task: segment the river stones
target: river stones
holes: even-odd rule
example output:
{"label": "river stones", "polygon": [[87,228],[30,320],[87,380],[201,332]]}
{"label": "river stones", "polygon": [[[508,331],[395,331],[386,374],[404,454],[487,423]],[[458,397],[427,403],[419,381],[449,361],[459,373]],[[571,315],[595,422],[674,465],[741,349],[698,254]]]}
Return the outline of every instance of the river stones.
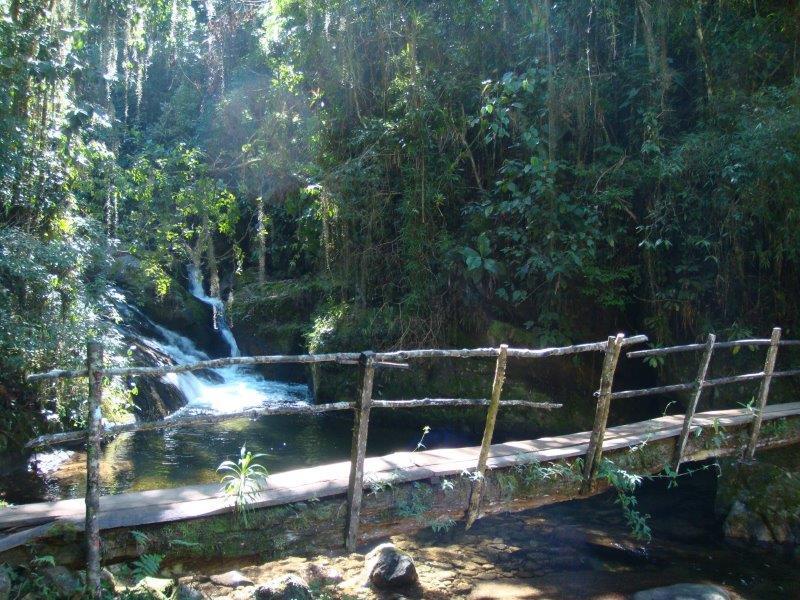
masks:
{"label": "river stones", "polygon": [[303,579],[296,575],[292,574],[288,574],[273,580],[264,585],[257,588],[254,594],[254,600],[312,600],[313,598],[308,585]]}
{"label": "river stones", "polygon": [[365,569],[368,581],[377,588],[381,589],[416,586],[419,582],[419,578],[412,558],[408,555],[399,551],[393,543],[385,543],[378,546],[365,556]]}
{"label": "river stones", "polygon": [[131,589],[129,593],[132,598],[147,598],[153,600],[165,600],[170,598],[175,590],[175,581],[170,579],[151,577],[145,577],[137,583],[135,587]]}
{"label": "river stones", "polygon": [[690,584],[682,583],[669,586],[649,589],[638,592],[633,595],[632,600],[730,600],[729,594],[723,589],[715,585],[699,584]]}
{"label": "river stones", "polygon": [[252,581],[239,571],[235,570],[219,574],[211,575],[210,578],[211,582],[217,585],[226,587],[235,588],[254,585]]}
{"label": "river stones", "polygon": [[317,563],[310,563],[305,568],[305,579],[310,582],[315,583],[319,583],[324,585],[328,585],[340,583],[344,578],[341,572],[337,569],[331,566],[327,566]]}

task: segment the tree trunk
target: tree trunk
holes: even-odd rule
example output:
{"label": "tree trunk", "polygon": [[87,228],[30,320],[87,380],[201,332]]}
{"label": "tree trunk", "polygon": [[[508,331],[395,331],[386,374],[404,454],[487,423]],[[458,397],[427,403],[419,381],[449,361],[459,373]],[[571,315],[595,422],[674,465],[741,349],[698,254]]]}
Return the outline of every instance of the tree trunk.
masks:
{"label": "tree trunk", "polygon": [[263,285],[266,281],[266,238],[267,234],[266,227],[264,209],[264,197],[259,195],[257,209],[257,246],[258,268],[258,282]]}

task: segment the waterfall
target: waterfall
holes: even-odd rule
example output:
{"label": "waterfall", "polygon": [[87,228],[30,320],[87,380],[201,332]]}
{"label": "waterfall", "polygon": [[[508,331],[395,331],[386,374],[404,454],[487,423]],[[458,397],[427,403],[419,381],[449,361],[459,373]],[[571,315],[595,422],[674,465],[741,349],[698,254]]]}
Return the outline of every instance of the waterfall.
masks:
{"label": "waterfall", "polygon": [[214,329],[218,330],[230,349],[230,356],[237,357],[241,355],[237,343],[225,317],[225,310],[224,305],[221,299],[206,295],[203,286],[201,273],[194,265],[190,265],[188,269],[188,275],[191,294],[200,301],[212,307],[213,313]]}
{"label": "waterfall", "polygon": [[[308,401],[309,394],[307,385],[267,380],[251,368],[233,366],[194,372],[171,373],[164,376],[161,380],[176,387],[185,399],[186,405],[174,414],[185,414],[189,412],[215,412],[219,413],[236,412],[278,403]],[[184,364],[210,359],[208,355],[197,347],[192,340],[153,321],[136,308],[126,303],[122,303],[117,306],[125,319],[125,334],[158,354],[167,358],[166,362],[174,364]],[[231,340],[230,347],[238,356],[238,348],[228,328]]]}

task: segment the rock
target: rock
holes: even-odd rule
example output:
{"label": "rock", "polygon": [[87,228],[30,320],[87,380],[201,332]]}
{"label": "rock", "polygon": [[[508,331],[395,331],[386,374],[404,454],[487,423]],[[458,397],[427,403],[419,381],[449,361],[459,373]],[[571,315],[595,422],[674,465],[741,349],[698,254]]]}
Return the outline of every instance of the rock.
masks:
{"label": "rock", "polygon": [[83,587],[79,579],[68,569],[63,566],[58,565],[45,568],[41,571],[45,580],[49,586],[58,592],[59,596],[67,598],[82,591]]}
{"label": "rock", "polygon": [[209,598],[206,594],[199,590],[189,585],[183,584],[178,587],[178,600],[206,600]]}
{"label": "rock", "polygon": [[413,586],[418,584],[419,580],[413,560],[410,556],[399,551],[394,544],[384,543],[372,550],[365,558],[366,564],[365,568],[368,580],[377,588],[381,589]]}
{"label": "rock", "polygon": [[116,593],[120,593],[124,586],[120,584],[117,580],[115,575],[107,568],[103,568],[101,571],[101,582],[110,590]]}
{"label": "rock", "polygon": [[312,596],[307,583],[301,578],[296,575],[290,574],[273,580],[264,585],[257,588],[254,595],[254,600],[312,600]]}
{"label": "rock", "polygon": [[755,513],[747,508],[743,502],[736,500],[732,506],[725,520],[723,527],[725,537],[729,539],[746,542],[753,541],[761,543],[769,543],[773,541],[771,532],[761,518]]}
{"label": "rock", "polygon": [[316,563],[312,563],[306,566],[306,580],[311,583],[334,584],[341,582],[344,578],[341,572],[334,567],[330,567]]}
{"label": "rock", "polygon": [[9,575],[5,569],[0,569],[0,600],[8,600],[11,590],[11,581]]}
{"label": "rock", "polygon": [[145,577],[137,583],[137,584],[131,591],[133,598],[140,597],[161,600],[170,598],[175,590],[175,582],[170,579],[151,577]]}
{"label": "rock", "polygon": [[723,589],[715,585],[699,584],[687,584],[683,583],[669,586],[650,589],[637,592],[633,595],[632,600],[730,600],[729,594]]}
{"label": "rock", "polygon": [[209,576],[211,582],[217,585],[233,588],[248,586],[253,585],[253,582],[239,571],[231,571],[223,573]]}

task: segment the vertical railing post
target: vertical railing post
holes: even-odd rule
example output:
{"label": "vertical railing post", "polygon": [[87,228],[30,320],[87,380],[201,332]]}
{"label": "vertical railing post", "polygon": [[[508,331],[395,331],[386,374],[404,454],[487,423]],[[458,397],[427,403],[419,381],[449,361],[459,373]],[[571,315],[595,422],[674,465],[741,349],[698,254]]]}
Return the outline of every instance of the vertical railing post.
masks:
{"label": "vertical railing post", "polygon": [[359,395],[356,400],[355,413],[351,450],[351,462],[349,478],[348,497],[347,526],[345,544],[347,551],[353,552],[356,547],[363,491],[364,467],[374,378],[375,366],[374,354],[370,352],[363,352],[360,358],[362,381]]}
{"label": "vertical railing post", "polygon": [[500,399],[505,378],[508,345],[504,344],[500,346],[494,376],[491,397],[486,419],[485,427],[477,467],[475,474],[467,517],[466,528],[469,529],[478,517],[483,493],[485,488],[485,471],[499,407]]}
{"label": "vertical railing post", "polygon": [[673,459],[673,470],[677,473],[681,463],[690,431],[693,418],[702,393],[713,352],[716,337],[714,333],[709,333],[701,360],[700,365],[692,395],[686,411],[681,433],[676,447]]}
{"label": "vertical railing post", "polygon": [[87,592],[90,598],[101,598],[100,533],[98,515],[100,504],[100,458],[102,430],[101,415],[103,372],[103,348],[99,341],[92,340],[87,343],[88,405],[87,440],[86,446],[87,456],[87,478],[85,502],[85,525]]}
{"label": "vertical railing post", "polygon": [[602,458],[602,450],[607,422],[609,414],[612,388],[615,371],[624,339],[624,334],[620,333],[615,337],[609,336],[603,363],[594,424],[587,451],[584,468],[584,478],[581,488],[581,494],[589,493],[591,488]]}
{"label": "vertical railing post", "polygon": [[745,452],[745,458],[749,460],[754,458],[756,448],[762,422],[764,409],[766,405],[773,373],[776,361],[781,335],[781,330],[778,326],[772,329],[770,344],[767,353],[764,369],[764,375],[761,382],[757,400],[757,404],[751,431],[750,439]]}

